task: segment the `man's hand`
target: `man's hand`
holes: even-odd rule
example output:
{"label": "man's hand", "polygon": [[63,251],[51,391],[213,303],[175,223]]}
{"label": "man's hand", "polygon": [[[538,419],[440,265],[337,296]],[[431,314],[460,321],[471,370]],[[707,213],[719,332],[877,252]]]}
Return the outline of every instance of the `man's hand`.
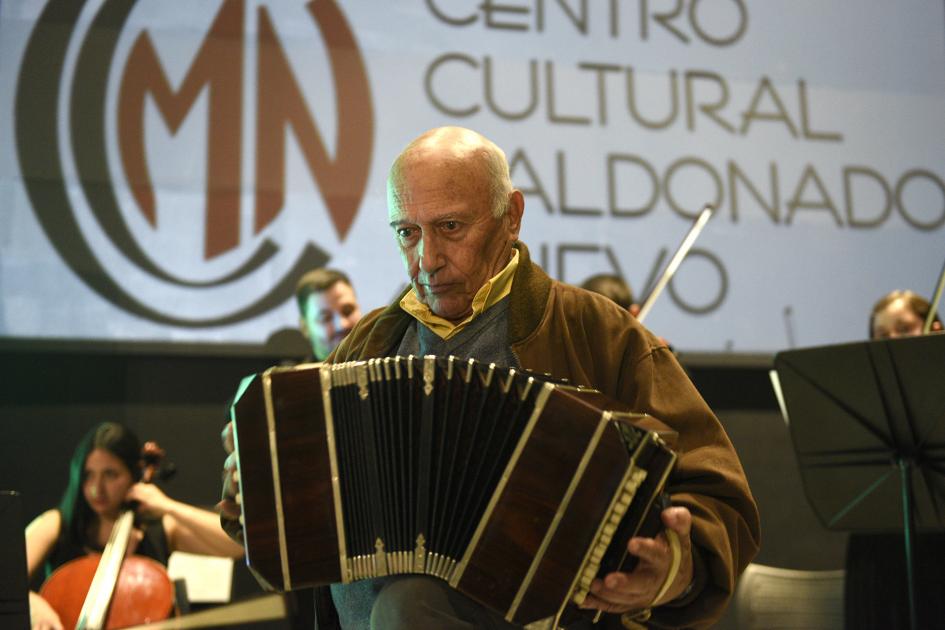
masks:
{"label": "man's hand", "polygon": [[243,545],[243,533],[241,525],[241,516],[239,486],[239,473],[237,468],[238,460],[233,437],[233,424],[231,420],[225,427],[221,434],[221,439],[225,450],[228,455],[224,463],[223,472],[223,480],[222,499],[217,505],[221,518],[221,523],[225,531],[236,541]]}
{"label": "man's hand", "polygon": [[679,539],[681,556],[679,569],[669,586],[661,596],[659,592],[667,578],[672,564],[672,550],[665,531],[654,538],[634,537],[627,543],[628,552],[639,558],[639,563],[631,573],[614,572],[592,582],[590,593],[581,607],[599,609],[606,612],[617,613],[640,610],[672,601],[684,592],[693,579],[693,561],[690,535],[692,520],[691,514],[686,507],[669,507],[660,514],[666,528],[675,532]]}

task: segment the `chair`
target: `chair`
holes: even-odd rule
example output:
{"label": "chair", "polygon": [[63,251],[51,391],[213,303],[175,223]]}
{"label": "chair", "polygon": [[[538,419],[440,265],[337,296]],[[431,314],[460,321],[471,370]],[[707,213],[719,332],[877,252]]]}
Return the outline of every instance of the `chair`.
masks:
{"label": "chair", "polygon": [[737,626],[741,630],[763,629],[768,630],[842,630],[844,625],[844,570],[798,570],[778,568],[753,563],[748,566],[738,582],[733,604]]}

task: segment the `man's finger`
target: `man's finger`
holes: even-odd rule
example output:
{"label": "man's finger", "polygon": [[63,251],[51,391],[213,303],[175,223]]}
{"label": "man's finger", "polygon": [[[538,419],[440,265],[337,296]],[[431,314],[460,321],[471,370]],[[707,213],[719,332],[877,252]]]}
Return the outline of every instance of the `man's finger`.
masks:
{"label": "man's finger", "polygon": [[237,520],[241,514],[240,506],[235,500],[227,499],[223,499],[216,506],[217,511],[225,518],[231,520]]}
{"label": "man's finger", "polygon": [[592,582],[590,593],[599,599],[611,602],[630,605],[642,602],[652,589],[651,585],[652,577],[618,572],[614,572],[607,575],[602,579],[596,579]]}
{"label": "man's finger", "polygon": [[[639,584],[635,581],[629,579],[625,574],[611,573],[604,580],[595,579],[591,586],[591,590],[581,607],[598,609],[607,612],[623,612],[643,607],[648,603],[647,595],[641,592]],[[607,579],[612,576],[618,576],[619,589],[612,589],[607,586]]]}
{"label": "man's finger", "polygon": [[588,594],[580,608],[600,610],[605,612],[618,613],[627,611],[633,609],[634,605],[630,602],[618,601],[614,601],[601,597],[596,596],[592,594]]}
{"label": "man's finger", "polygon": [[232,539],[241,544],[245,544],[242,523],[242,516],[238,507],[234,501],[224,500],[217,504],[217,509],[221,515],[220,523],[223,529]]}
{"label": "man's finger", "polygon": [[678,506],[674,506],[662,511],[661,518],[665,526],[673,530],[679,535],[681,539],[688,539],[691,533],[692,517],[688,509]]}
{"label": "man's finger", "polygon": [[656,538],[638,537],[631,538],[627,547],[629,552],[639,558],[642,563],[653,566],[658,566],[666,564],[669,551],[668,545],[662,535]]}
{"label": "man's finger", "polygon": [[235,450],[235,446],[233,436],[233,422],[229,421],[226,425],[221,433],[221,439],[224,448],[227,453],[231,453]]}
{"label": "man's finger", "polygon": [[589,594],[581,605],[580,608],[600,610],[606,612],[617,613],[624,612],[631,609],[631,606],[627,604],[609,601],[595,596],[593,594]]}
{"label": "man's finger", "polygon": [[232,495],[236,493],[238,489],[239,477],[239,473],[237,465],[238,461],[236,453],[231,453],[224,462],[223,471],[223,479],[226,495]]}
{"label": "man's finger", "polygon": [[618,572],[614,572],[607,575],[602,581],[604,590],[612,592],[617,591],[623,591],[632,588],[632,583],[627,574]]}

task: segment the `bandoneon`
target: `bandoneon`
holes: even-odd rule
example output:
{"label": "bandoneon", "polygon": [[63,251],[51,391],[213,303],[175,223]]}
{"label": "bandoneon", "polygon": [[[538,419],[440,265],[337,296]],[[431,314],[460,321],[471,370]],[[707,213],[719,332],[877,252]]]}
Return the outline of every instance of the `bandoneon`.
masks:
{"label": "bandoneon", "polygon": [[407,573],[435,575],[466,595],[520,624],[560,614],[571,604],[581,604],[595,576],[632,567],[625,543],[657,522],[661,492],[676,459],[670,447],[674,434],[652,417],[634,413],[596,390],[560,384],[535,374],[453,358],[409,356],[272,369],[244,379],[232,407],[247,561],[259,580],[281,590]]}

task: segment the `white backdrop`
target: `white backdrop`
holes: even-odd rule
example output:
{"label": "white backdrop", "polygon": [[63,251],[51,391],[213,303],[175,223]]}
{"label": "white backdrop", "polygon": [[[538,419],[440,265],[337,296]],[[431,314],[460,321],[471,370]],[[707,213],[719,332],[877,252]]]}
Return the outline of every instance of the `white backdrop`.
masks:
{"label": "white backdrop", "polygon": [[[945,3],[932,1],[568,0],[413,0],[393,3],[336,2],[355,45],[337,41],[338,22],[323,33],[307,3],[230,0],[194,3],[143,0],[102,28],[114,2],[1,2],[0,16],[0,336],[167,341],[261,342],[273,331],[298,321],[291,298],[253,316],[237,316],[285,280],[309,243],[350,274],[365,307],[385,304],[406,281],[386,220],[384,181],[388,165],[405,143],[429,127],[452,123],[479,130],[503,147],[512,163],[513,182],[527,193],[523,240],[551,275],[576,284],[595,272],[621,272],[639,294],[676,247],[704,202],[719,208],[646,323],[681,350],[754,352],[863,339],[871,303],[894,287],[931,294],[945,254]],[[261,158],[256,132],[266,115],[261,96],[291,84],[297,82],[301,100],[278,93],[271,103],[299,103],[316,132],[285,124],[283,202],[260,228],[254,207],[259,167],[274,163],[271,153]],[[366,183],[340,191],[355,213],[348,232],[336,229],[325,200],[333,178],[316,179],[305,149],[321,137],[330,162],[353,154],[338,141],[341,122],[369,131],[369,149],[352,162]],[[146,38],[173,93],[208,67],[208,79],[173,130],[153,90],[135,110],[125,87],[147,67],[131,59]],[[210,163],[232,167],[238,181],[223,191],[238,201],[230,222],[237,241],[207,255],[207,200]],[[137,115],[154,199],[154,221],[143,212],[123,157],[136,140],[121,124],[122,111]],[[335,75],[330,60],[362,59],[367,92],[356,99],[337,97],[341,83],[357,83],[357,72]],[[100,187],[109,183],[126,241],[102,217]],[[110,37],[114,47],[99,67],[83,61],[94,43]],[[210,159],[213,125],[239,149]],[[277,249],[265,263],[242,275],[240,270],[267,240]],[[212,64],[200,67],[202,45],[214,39],[226,42]],[[212,100],[224,77],[240,79],[228,100]],[[292,72],[280,74],[262,63],[280,50]],[[83,170],[95,141],[101,141],[101,171]],[[207,36],[223,15],[232,30]],[[57,10],[76,15],[55,21]],[[143,256],[129,257],[130,242]]]}

